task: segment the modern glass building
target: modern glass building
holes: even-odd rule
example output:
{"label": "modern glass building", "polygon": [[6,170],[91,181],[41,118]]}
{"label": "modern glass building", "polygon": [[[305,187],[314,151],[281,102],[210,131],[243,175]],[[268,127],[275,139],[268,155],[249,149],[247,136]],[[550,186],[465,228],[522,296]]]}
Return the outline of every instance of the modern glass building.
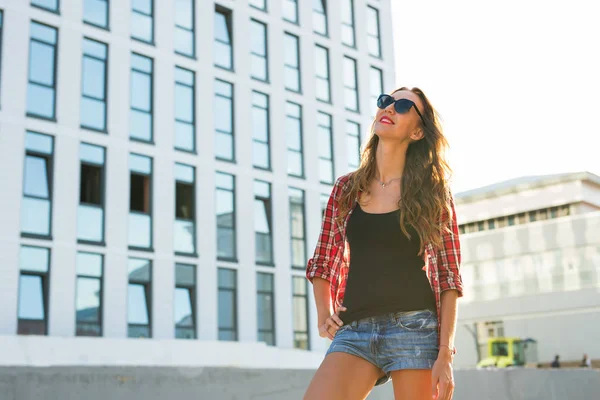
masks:
{"label": "modern glass building", "polygon": [[317,240],[324,204],[336,177],[357,168],[360,145],[367,135],[379,92],[392,90],[394,78],[390,0],[169,0],[21,0],[0,0],[0,325],[0,335],[41,335],[49,337],[95,336],[110,339],[142,338],[264,343],[283,349],[325,350],[327,342],[318,337],[311,286],[304,277],[305,264]]}

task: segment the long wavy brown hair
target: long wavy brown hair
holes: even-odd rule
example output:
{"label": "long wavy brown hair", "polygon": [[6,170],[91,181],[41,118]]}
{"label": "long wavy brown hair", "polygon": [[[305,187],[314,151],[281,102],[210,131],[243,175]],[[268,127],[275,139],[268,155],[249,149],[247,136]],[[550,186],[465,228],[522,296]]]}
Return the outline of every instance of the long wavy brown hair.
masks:
{"label": "long wavy brown hair", "polygon": [[[424,135],[422,139],[410,144],[407,150],[405,166],[401,183],[401,197],[398,203],[400,211],[400,226],[404,234],[410,239],[407,226],[412,225],[419,236],[421,245],[419,255],[423,252],[428,243],[439,249],[442,245],[442,236],[445,231],[449,231],[450,218],[442,216],[451,216],[449,180],[452,171],[445,157],[448,143],[442,131],[439,115],[423,92],[418,88],[403,87],[393,91],[410,90],[421,99],[424,109],[420,110],[424,120],[420,123]],[[369,193],[369,186],[376,173],[376,155],[379,139],[374,130],[375,121],[373,121],[369,140],[362,151],[360,167],[350,174],[347,188],[338,200],[339,214],[342,219],[346,216],[360,193]]]}

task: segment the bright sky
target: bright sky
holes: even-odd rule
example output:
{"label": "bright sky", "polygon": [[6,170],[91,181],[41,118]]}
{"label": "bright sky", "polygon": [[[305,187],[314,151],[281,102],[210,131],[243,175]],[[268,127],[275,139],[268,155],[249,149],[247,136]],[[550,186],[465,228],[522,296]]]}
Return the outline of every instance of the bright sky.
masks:
{"label": "bright sky", "polygon": [[600,115],[600,24],[598,20],[600,6],[595,0],[546,0],[509,0],[495,1],[473,0],[392,0],[396,66],[396,86],[418,86],[424,91],[443,118],[444,131],[450,143],[450,162],[454,171],[452,190],[458,192],[520,176],[549,174],[584,170],[600,175],[600,132],[596,116]]}

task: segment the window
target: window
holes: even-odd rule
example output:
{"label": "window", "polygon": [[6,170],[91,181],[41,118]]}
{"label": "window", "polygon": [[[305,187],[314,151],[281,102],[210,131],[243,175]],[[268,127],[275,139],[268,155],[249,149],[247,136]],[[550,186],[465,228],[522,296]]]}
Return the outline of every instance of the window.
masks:
{"label": "window", "polygon": [[317,120],[318,124],[317,129],[319,144],[319,166],[320,182],[328,184],[332,184],[334,179],[333,146],[332,143],[332,119],[330,115],[322,112],[317,112]]}
{"label": "window", "polygon": [[252,7],[265,11],[267,10],[267,0],[249,0],[249,3]]}
{"label": "window", "polygon": [[231,17],[231,11],[217,6],[215,13],[214,30],[214,64],[219,67],[231,70],[233,69],[233,41]]}
{"label": "window", "polygon": [[286,133],[288,166],[287,167],[288,175],[300,177],[304,177],[303,158],[302,117],[302,109],[300,105],[290,102],[286,102]]}
{"label": "window", "polygon": [[360,128],[359,124],[351,121],[346,121],[347,143],[347,147],[348,169],[349,172],[356,170],[360,165]]}
{"label": "window", "polygon": [[267,26],[259,21],[251,20],[250,32],[251,44],[251,77],[263,81],[268,81],[268,63],[267,40]]}
{"label": "window", "polygon": [[33,132],[26,132],[25,145],[26,150],[24,168],[23,195],[21,210],[21,234],[50,237],[51,233],[52,215],[53,160],[53,137]]}
{"label": "window", "polygon": [[282,0],[282,11],[283,19],[287,21],[295,24],[299,24],[298,11],[298,0]]}
{"label": "window", "polygon": [[195,0],[175,0],[175,40],[174,47],[176,53],[186,56],[193,57],[195,56]]}
{"label": "window", "polygon": [[84,0],[83,21],[88,24],[107,29],[109,28],[109,0]]}
{"label": "window", "polygon": [[46,335],[48,330],[49,287],[50,265],[50,250],[46,248],[27,246],[22,246],[20,250],[20,268],[19,287],[18,310],[18,334],[23,335],[31,334],[38,335]]}
{"label": "window", "polygon": [[27,95],[27,115],[47,119],[54,120],[56,112],[56,52],[58,33],[57,29],[35,22],[31,22],[30,29],[29,68]]}
{"label": "window", "polygon": [[233,121],[234,117],[233,102],[233,85],[227,82],[216,79],[215,82],[214,115],[215,133],[215,142],[216,147],[215,152],[217,159],[228,161],[234,161],[235,157],[234,138],[234,125]]}
{"label": "window", "polygon": [[234,269],[218,268],[218,336],[219,340],[230,341],[238,341],[237,332],[237,273]]}
{"label": "window", "polygon": [[356,60],[345,56],[344,59],[344,93],[345,107],[347,110],[354,111],[359,112],[358,93],[357,71]]}
{"label": "window", "polygon": [[31,0],[31,5],[40,8],[57,13],[59,12],[59,0]]}
{"label": "window", "polygon": [[353,0],[342,0],[341,5],[341,15],[342,29],[341,31],[342,43],[348,46],[352,47],[356,47],[355,36],[355,25],[354,8],[354,4]]}
{"label": "window", "polygon": [[106,44],[86,38],[84,38],[83,43],[82,87],[80,116],[81,118],[81,126],[85,128],[106,132],[107,128],[107,107],[106,103],[107,99],[107,63],[108,49]]}
{"label": "window", "polygon": [[373,119],[377,112],[377,100],[379,96],[384,92],[383,83],[383,79],[382,70],[381,70],[372,66],[370,68],[370,107]]}
{"label": "window", "polygon": [[375,57],[381,58],[380,28],[379,23],[379,11],[371,6],[367,6],[367,38],[368,48],[369,54]]}
{"label": "window", "polygon": [[195,128],[195,72],[184,69],[176,66],[175,71],[175,129],[175,149],[192,152],[196,151]]}
{"label": "window", "polygon": [[289,198],[290,220],[291,253],[292,268],[306,268],[305,217],[304,191],[296,188],[289,188],[288,194]]}
{"label": "window", "polygon": [[132,53],[131,60],[130,113],[130,138],[136,140],[148,142],[152,142],[153,138],[153,59],[144,56]]}
{"label": "window", "polygon": [[327,207],[330,195],[326,194],[320,194],[320,199],[321,215],[322,213],[321,218],[323,218]]}
{"label": "window", "polygon": [[152,249],[152,204],[151,200],[152,196],[152,159],[149,157],[131,153],[129,157],[130,185],[130,201],[128,243],[130,248],[143,249]]}
{"label": "window", "polygon": [[233,175],[217,172],[216,177],[216,209],[217,231],[217,255],[218,259],[229,260],[236,260],[237,256],[236,247],[236,225],[235,202],[235,179]]}
{"label": "window", "polygon": [[129,275],[128,282],[128,311],[127,315],[128,325],[128,337],[133,338],[151,338],[152,314],[152,282],[152,265],[150,260],[135,258],[129,258],[129,264],[128,271]]}
{"label": "window", "polygon": [[76,336],[102,336],[102,329],[103,281],[103,255],[84,252],[78,252],[76,262],[77,271],[76,302]]}
{"label": "window", "polygon": [[254,221],[256,253],[256,264],[273,265],[273,261],[272,208],[271,185],[270,183],[258,180],[254,180]]}
{"label": "window", "polygon": [[328,35],[327,12],[327,4],[326,0],[313,0],[313,31],[321,35],[326,36]]}
{"label": "window", "polygon": [[105,172],[105,148],[98,146],[82,143],[80,146],[80,159],[81,163],[80,172],[80,199],[77,218],[78,234],[78,241],[102,244],[104,241],[104,214]]}
{"label": "window", "polygon": [[300,349],[309,350],[308,318],[308,309],[307,280],[305,277],[293,276],[292,279],[293,305],[293,321],[294,347]]}
{"label": "window", "polygon": [[253,146],[253,165],[255,167],[267,170],[271,168],[270,159],[270,146],[269,109],[269,97],[262,93],[253,90],[252,95],[252,124]]}
{"label": "window", "polygon": [[273,274],[257,272],[257,314],[258,336],[258,341],[264,342],[268,345],[275,346],[275,328],[274,305],[274,291]]}
{"label": "window", "polygon": [[331,102],[330,94],[329,61],[329,56],[328,49],[327,49],[318,45],[315,48],[316,87],[316,95],[317,99],[326,102]]}
{"label": "window", "polygon": [[195,168],[187,165],[175,163],[175,208],[174,247],[175,253],[192,254],[196,254],[196,236],[195,232],[196,228],[195,220]]}
{"label": "window", "polygon": [[301,87],[300,62],[299,38],[296,36],[285,32],[284,39],[284,80],[286,89],[296,92],[301,92]]}
{"label": "window", "polygon": [[154,40],[154,15],[153,11],[154,5],[154,0],[132,0],[132,19],[131,36],[133,39],[152,44]]}
{"label": "window", "polygon": [[175,305],[174,310],[175,336],[178,339],[196,339],[196,269],[194,265],[182,264],[177,263],[175,267],[175,296],[174,301]]}

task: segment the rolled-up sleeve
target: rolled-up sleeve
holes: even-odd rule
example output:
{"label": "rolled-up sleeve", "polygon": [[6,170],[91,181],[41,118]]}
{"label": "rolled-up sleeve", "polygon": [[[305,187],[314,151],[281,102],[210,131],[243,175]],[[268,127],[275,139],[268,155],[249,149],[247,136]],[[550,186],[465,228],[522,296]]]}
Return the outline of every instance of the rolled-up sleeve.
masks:
{"label": "rolled-up sleeve", "polygon": [[461,254],[459,232],[455,209],[454,199],[450,194],[450,199],[451,211],[449,228],[451,232],[444,232],[442,247],[438,252],[439,262],[438,272],[439,276],[440,289],[442,292],[446,290],[457,290],[459,298],[463,296],[463,287],[462,278],[460,274]]}
{"label": "rolled-up sleeve", "polygon": [[336,182],[328,201],[324,214],[320,233],[313,257],[307,261],[306,276],[312,283],[314,276],[331,281],[332,276],[331,265],[331,260],[335,260],[335,254],[337,250],[335,247],[335,229],[336,225],[334,217],[334,212],[336,208],[336,194],[338,182]]}

